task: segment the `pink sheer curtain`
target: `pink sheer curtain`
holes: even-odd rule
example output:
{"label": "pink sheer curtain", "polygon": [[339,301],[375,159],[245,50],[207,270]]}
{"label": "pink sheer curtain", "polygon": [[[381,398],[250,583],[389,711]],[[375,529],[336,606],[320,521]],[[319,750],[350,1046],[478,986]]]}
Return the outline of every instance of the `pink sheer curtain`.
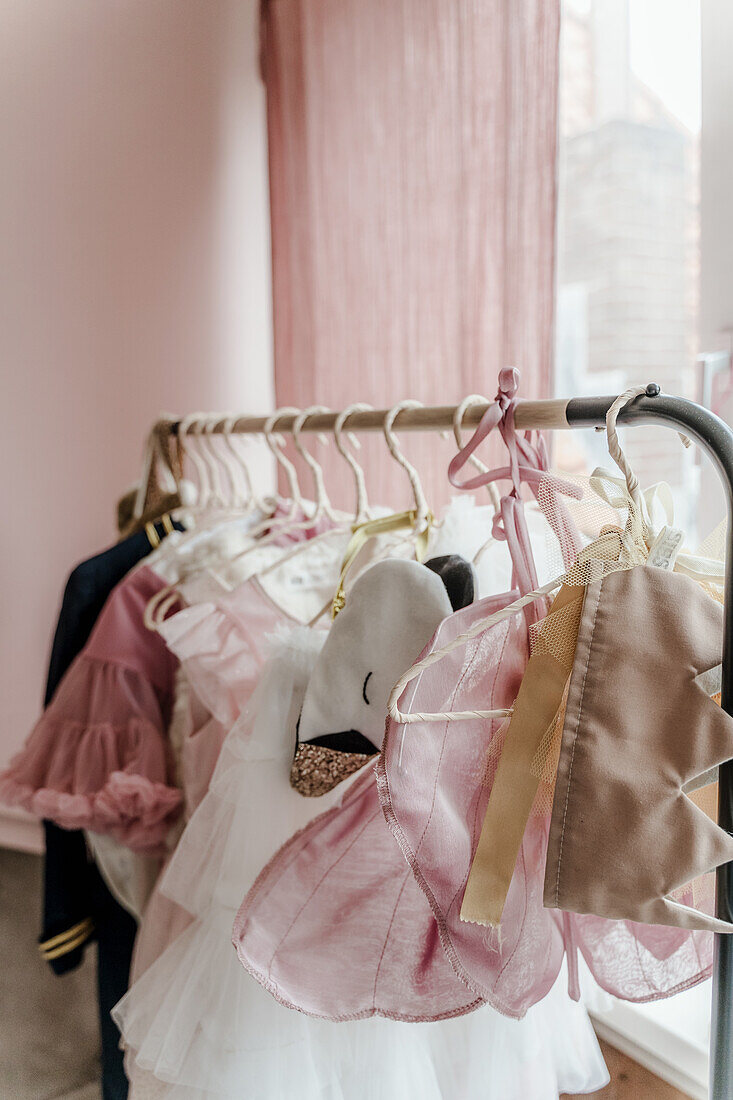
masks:
{"label": "pink sheer curtain", "polygon": [[[359,400],[386,407],[405,397],[446,405],[475,390],[494,397],[499,368],[512,364],[522,371],[522,396],[545,396],[551,391],[559,0],[264,0],[262,12],[262,67],[267,90],[272,225],[276,392],[279,405],[325,404],[335,409]],[[448,496],[446,466],[455,447],[432,436],[403,437],[404,449],[417,463],[433,501]],[[373,438],[363,447],[372,500],[397,505],[405,502],[405,485],[381,442]],[[334,459],[329,465],[332,485],[342,473]]]}

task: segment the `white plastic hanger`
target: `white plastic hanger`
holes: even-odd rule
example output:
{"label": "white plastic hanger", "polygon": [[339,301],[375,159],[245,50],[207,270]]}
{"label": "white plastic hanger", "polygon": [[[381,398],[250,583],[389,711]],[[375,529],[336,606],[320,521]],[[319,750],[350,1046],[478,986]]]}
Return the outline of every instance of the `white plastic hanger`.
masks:
{"label": "white plastic hanger", "polygon": [[[302,410],[295,418],[292,429],[292,437],[296,450],[309,468],[313,476],[315,492],[315,505],[313,513],[303,522],[310,527],[324,517],[336,524],[339,519],[331,504],[326,488],[322,467],[311,453],[305,447],[302,441],[302,432],[304,424],[309,417],[319,413],[328,413],[332,411],[325,406],[315,405]],[[319,439],[325,446],[328,437],[319,433]]]}
{"label": "white plastic hanger", "polygon": [[[345,423],[354,412],[369,411],[374,407],[365,403],[355,403],[348,406],[338,415],[334,428],[334,438],[336,447],[349,466],[354,476],[356,493],[353,523],[357,525],[368,521],[371,517],[366,486],[364,471],[354,454],[347,449],[343,439]],[[347,435],[353,447],[358,449],[361,443],[353,433],[347,431]]]}
{"label": "white plastic hanger", "polygon": [[[333,508],[326,490],[322,467],[311,453],[307,451],[302,442],[301,433],[305,422],[310,415],[331,411],[323,406],[311,406],[300,413],[295,419],[292,430],[295,447],[313,474],[315,491],[315,508],[311,515],[300,522],[288,526],[287,531],[290,533],[298,529],[308,530],[324,518],[329,521],[329,526],[323,531],[315,533],[312,537],[298,543],[260,571],[258,575],[262,577],[307,551],[317,543],[343,533],[349,526]],[[341,413],[334,428],[334,435],[339,427],[338,441],[340,453],[349,460],[348,453],[343,450],[343,442],[341,438],[339,420],[343,423],[344,413]],[[317,621],[328,608],[329,604],[312,621],[310,625]],[[324,435],[318,435],[322,442],[326,443],[328,438]],[[357,463],[357,467],[360,472],[363,484],[363,473]],[[349,462],[353,471],[356,468]]]}

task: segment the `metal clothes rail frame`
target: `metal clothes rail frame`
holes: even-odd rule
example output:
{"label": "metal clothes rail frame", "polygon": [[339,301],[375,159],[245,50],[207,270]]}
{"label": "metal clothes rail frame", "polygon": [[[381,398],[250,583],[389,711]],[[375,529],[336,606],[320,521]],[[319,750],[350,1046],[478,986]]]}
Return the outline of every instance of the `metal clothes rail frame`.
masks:
{"label": "metal clothes rail frame", "polygon": [[[685,399],[661,394],[659,386],[650,382],[644,395],[637,397],[620,412],[619,422],[631,425],[666,424],[695,440],[713,461],[725,487],[728,515],[722,668],[722,708],[733,716],[733,429],[704,407]],[[716,934],[713,972],[710,1059],[710,1100],[733,1100],[733,936]],[[614,396],[542,401],[518,401],[515,410],[515,426],[519,429],[556,430],[603,426]],[[455,406],[403,409],[394,419],[393,429],[403,431],[446,430],[452,426]],[[720,767],[718,821],[733,836],[733,760]],[[717,878],[717,914],[725,920],[733,921],[733,862],[719,868]],[[268,419],[244,416],[233,423],[222,418],[207,429],[216,433],[227,431],[248,434],[262,434]],[[353,412],[343,427],[355,431],[381,431],[387,409]],[[337,413],[319,413],[308,417],[301,429],[306,432],[330,431],[334,427]],[[462,421],[464,428],[476,427],[488,405],[478,404],[467,409]],[[294,416],[284,415],[276,421],[276,431],[292,430]],[[181,421],[161,421],[159,426],[175,435],[182,429]],[[195,433],[196,427],[188,425],[184,430]]]}

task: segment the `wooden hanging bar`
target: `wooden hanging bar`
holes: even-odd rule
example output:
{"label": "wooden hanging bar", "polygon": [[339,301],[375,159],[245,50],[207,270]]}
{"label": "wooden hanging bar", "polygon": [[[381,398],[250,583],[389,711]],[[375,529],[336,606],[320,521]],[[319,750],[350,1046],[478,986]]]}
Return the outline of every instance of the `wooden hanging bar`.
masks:
{"label": "wooden hanging bar", "polygon": [[[571,426],[566,417],[567,399],[519,401],[515,408],[515,425],[519,430],[536,429],[567,429]],[[429,406],[401,410],[394,419],[393,428],[400,431],[444,431],[452,428],[456,405],[444,406]],[[202,414],[202,420],[216,421],[215,426],[206,429],[214,434],[232,433],[239,434],[263,434],[268,421],[267,417],[242,416],[233,422],[222,416],[217,421],[216,414]],[[344,424],[344,430],[360,432],[381,432],[388,409],[377,410],[356,411],[348,417]],[[306,418],[302,426],[302,432],[333,432],[339,412],[315,413]],[[492,406],[493,401],[469,406],[461,420],[464,429],[475,428],[488,408]],[[285,414],[275,422],[276,431],[291,432],[296,416]],[[172,420],[159,421],[173,434],[177,434],[181,422]],[[195,423],[186,425],[183,434],[197,434],[200,428]]]}

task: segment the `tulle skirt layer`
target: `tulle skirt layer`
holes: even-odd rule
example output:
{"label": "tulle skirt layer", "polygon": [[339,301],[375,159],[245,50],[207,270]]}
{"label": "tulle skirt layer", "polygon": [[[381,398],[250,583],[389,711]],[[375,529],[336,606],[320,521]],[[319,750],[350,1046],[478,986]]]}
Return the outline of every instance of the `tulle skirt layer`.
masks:
{"label": "tulle skirt layer", "polygon": [[587,1092],[603,1087],[609,1078],[585,1009],[569,1000],[562,981],[521,1021],[509,1020],[485,1006],[469,1016],[433,1024],[407,1024],[375,1019],[340,1024],[317,1020],[278,1005],[238,964],[229,940],[233,912],[223,910],[191,925],[149,969],[113,1012],[129,1049],[128,1058],[132,1076],[141,1069],[140,1090],[158,1088],[145,1080],[148,1073],[168,1087],[159,1094],[169,1100],[207,1100],[216,1097],[244,1100],[439,1100],[556,1100],[560,1092]]}

